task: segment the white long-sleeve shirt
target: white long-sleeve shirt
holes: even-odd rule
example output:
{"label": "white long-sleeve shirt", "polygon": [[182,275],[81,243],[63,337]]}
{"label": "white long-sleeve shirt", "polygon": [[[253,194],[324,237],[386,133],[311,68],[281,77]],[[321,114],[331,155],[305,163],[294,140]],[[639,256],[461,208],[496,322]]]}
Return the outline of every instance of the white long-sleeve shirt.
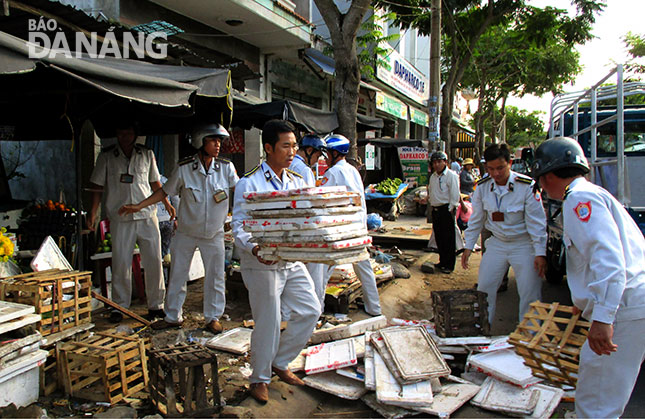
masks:
{"label": "white long-sleeve shirt", "polygon": [[289,168],[289,169],[294,171],[302,176],[304,180],[307,185],[312,187],[316,186],[315,183],[315,178],[314,173],[310,167],[306,164],[304,158],[296,154]]}
{"label": "white long-sleeve shirt", "polygon": [[633,320],[645,318],[645,240],[637,225],[617,200],[606,190],[589,182],[583,178],[579,178],[570,183],[563,205],[563,223],[564,229],[563,240],[566,247],[567,279],[571,292],[574,305],[583,311],[583,317],[589,320],[611,324],[616,320]]}
{"label": "white long-sleeve shirt", "polygon": [[[464,234],[465,238],[465,248],[473,250],[481,231],[484,227],[492,232],[494,236],[503,241],[508,241],[524,237],[528,234],[536,256],[545,256],[547,236],[546,225],[546,218],[540,195],[533,192],[533,181],[529,178],[515,172],[511,171],[507,184],[502,187],[498,185],[489,177],[485,177],[480,180],[472,196],[472,204],[473,212],[469,220],[467,229]],[[500,212],[504,214],[504,221],[493,221],[492,216],[493,212]]]}
{"label": "white long-sleeve shirt", "polygon": [[451,211],[456,208],[459,203],[460,194],[459,181],[459,175],[446,167],[440,175],[433,171],[429,181],[428,200],[431,206],[440,206],[448,204]]}

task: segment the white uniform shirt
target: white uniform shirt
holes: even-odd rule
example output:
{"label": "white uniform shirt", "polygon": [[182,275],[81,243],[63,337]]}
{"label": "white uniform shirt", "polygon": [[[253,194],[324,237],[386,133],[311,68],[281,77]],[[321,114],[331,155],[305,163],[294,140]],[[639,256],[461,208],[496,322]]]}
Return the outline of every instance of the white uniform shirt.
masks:
{"label": "white uniform shirt", "polygon": [[433,171],[429,181],[428,198],[431,206],[441,206],[449,203],[449,211],[455,209],[459,203],[460,194],[459,185],[459,175],[446,167],[440,175]]}
{"label": "white uniform shirt", "polygon": [[588,320],[611,324],[616,320],[633,320],[645,318],[645,240],[637,225],[616,199],[604,189],[587,181],[583,178],[578,178],[571,183],[563,204],[563,219],[564,233],[563,238],[566,248],[567,279],[571,292],[574,305],[583,310],[582,316]]}
{"label": "white uniform shirt", "polygon": [[[218,233],[223,233],[224,225],[228,209],[230,189],[234,187],[239,179],[233,165],[230,161],[218,158],[212,160],[207,172],[196,154],[191,158],[181,161],[162,188],[167,195],[180,195],[181,199],[178,210],[178,231],[193,237],[204,238],[212,238]],[[214,195],[219,191],[226,192],[226,198],[217,203]]]}
{"label": "white uniform shirt", "polygon": [[[126,157],[118,144],[103,150],[98,157],[90,179],[91,182],[104,188],[106,210],[108,218],[112,221],[129,221],[149,218],[156,214],[156,205],[151,205],[136,213],[123,216],[118,215],[118,211],[121,206],[129,204],[136,204],[142,201],[152,194],[151,182],[159,181],[160,177],[153,152],[137,143],[134,147],[130,158]],[[124,173],[126,177],[132,176],[132,183],[122,183],[121,178]]]}
{"label": "white uniform shirt", "polygon": [[299,155],[296,154],[289,168],[291,170],[301,175],[308,186],[315,186],[315,177],[313,172],[311,168],[306,164],[304,159]]}
{"label": "white uniform shirt", "polygon": [[357,192],[361,195],[361,203],[363,211],[363,220],[366,224],[367,216],[365,193],[363,183],[360,174],[356,168],[350,164],[344,159],[342,159],[326,170],[321,183],[321,186],[346,186],[348,191]]}
{"label": "white uniform shirt", "polygon": [[461,169],[461,165],[456,161],[453,161],[450,165],[450,169],[456,173],[460,173]]}
{"label": "white uniform shirt", "polygon": [[[486,177],[479,181],[476,189],[472,196],[472,204],[473,212],[469,220],[467,229],[465,233],[465,248],[473,250],[479,235],[483,227],[491,231],[496,238],[505,241],[517,239],[528,234],[530,238],[536,256],[545,256],[547,236],[546,227],[546,218],[539,193],[533,193],[533,181],[529,178],[515,172],[511,171],[507,184],[501,188],[490,177]],[[505,221],[492,221],[493,212],[503,212]]]}
{"label": "white uniform shirt", "polygon": [[[245,174],[236,185],[235,192],[232,222],[232,229],[235,240],[235,245],[240,251],[240,261],[242,266],[249,269],[274,270],[285,267],[283,262],[272,265],[264,265],[257,260],[257,257],[252,255],[252,250],[256,244],[251,239],[251,233],[247,232],[243,230],[243,221],[251,218],[243,208],[241,204],[246,201],[243,196],[245,192],[253,191],[260,192],[264,191],[285,190],[307,187],[302,177],[298,174],[289,170],[284,170],[281,178],[279,178],[267,163],[264,162]],[[286,266],[290,265],[288,262]]]}

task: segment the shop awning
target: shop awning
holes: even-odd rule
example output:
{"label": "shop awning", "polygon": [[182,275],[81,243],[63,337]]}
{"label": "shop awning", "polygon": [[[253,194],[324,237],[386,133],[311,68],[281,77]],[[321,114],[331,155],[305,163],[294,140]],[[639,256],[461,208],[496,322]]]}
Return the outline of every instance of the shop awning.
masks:
{"label": "shop awning", "polygon": [[[109,58],[101,59],[67,57],[63,53],[47,54],[41,58],[30,58],[28,42],[0,31],[0,89],[3,93],[0,99],[0,124],[16,125],[16,139],[70,138],[70,120],[81,121],[90,118],[99,134],[109,135],[116,118],[125,115],[138,120],[144,134],[182,132],[195,118],[221,121],[227,126],[232,110],[230,71],[219,69],[158,65],[139,61]],[[36,46],[37,53],[43,50]]]}
{"label": "shop awning", "polygon": [[[261,128],[269,119],[284,119],[293,123],[302,131],[315,133],[321,135],[327,134],[336,130],[339,126],[336,112],[325,111],[287,100],[277,101],[254,105],[245,105],[241,103],[236,108],[233,118],[233,126],[248,129],[252,127]],[[357,115],[357,131],[362,132],[368,130],[381,129],[384,125],[383,119],[361,115]]]}

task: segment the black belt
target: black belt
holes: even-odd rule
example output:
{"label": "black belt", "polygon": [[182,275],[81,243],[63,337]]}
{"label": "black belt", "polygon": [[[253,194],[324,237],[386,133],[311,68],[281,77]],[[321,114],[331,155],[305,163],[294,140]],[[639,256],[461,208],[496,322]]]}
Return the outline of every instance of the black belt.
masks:
{"label": "black belt", "polygon": [[449,204],[442,204],[444,205],[436,206],[432,206],[433,211],[434,210],[438,210],[449,206]]}

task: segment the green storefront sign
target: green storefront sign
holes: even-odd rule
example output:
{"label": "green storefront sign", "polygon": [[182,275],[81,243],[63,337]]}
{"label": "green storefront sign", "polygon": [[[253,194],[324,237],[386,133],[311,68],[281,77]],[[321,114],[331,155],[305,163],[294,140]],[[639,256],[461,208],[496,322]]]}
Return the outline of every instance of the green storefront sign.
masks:
{"label": "green storefront sign", "polygon": [[416,183],[416,186],[423,186],[428,184],[428,153],[426,149],[422,147],[398,147],[398,154],[405,182],[411,185]]}

